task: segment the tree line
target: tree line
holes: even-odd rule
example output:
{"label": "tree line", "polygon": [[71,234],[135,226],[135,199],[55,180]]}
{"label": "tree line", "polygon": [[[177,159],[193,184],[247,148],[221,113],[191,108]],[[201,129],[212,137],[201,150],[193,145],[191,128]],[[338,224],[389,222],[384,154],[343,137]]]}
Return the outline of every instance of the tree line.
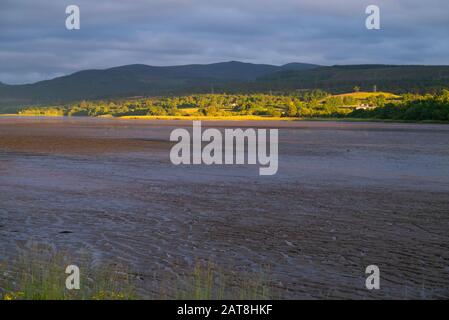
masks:
{"label": "tree line", "polygon": [[422,121],[426,120],[441,121],[449,121],[449,90],[442,90],[440,93],[434,94],[416,95],[418,94],[409,94],[403,95],[401,100],[395,103],[388,103],[380,107],[366,110],[354,110],[347,116],[353,118],[402,120],[415,121]]}
{"label": "tree line", "polygon": [[111,116],[115,117],[128,116],[206,116],[210,117],[219,116],[242,116],[255,115],[269,117],[293,117],[312,118],[316,117],[329,118],[347,118],[409,120],[428,120],[449,121],[449,90],[443,90],[439,93],[422,95],[412,94],[406,94],[397,99],[389,99],[384,94],[370,95],[363,99],[358,99],[353,95],[341,96],[334,96],[320,90],[312,90],[289,94],[203,94],[174,97],[142,98],[89,101],[82,101],[75,103],[57,106],[35,106],[24,108],[18,114],[29,115],[60,116]]}

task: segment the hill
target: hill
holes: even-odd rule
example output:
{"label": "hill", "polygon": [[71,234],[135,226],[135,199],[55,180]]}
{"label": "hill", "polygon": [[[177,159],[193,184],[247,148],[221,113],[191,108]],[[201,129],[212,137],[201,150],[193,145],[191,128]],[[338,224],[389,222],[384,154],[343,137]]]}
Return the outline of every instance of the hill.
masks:
{"label": "hill", "polygon": [[0,86],[0,106],[21,106],[29,104],[61,103],[86,99],[113,98],[117,97],[163,95],[181,94],[195,92],[210,92],[215,86],[219,87],[231,83],[241,83],[255,81],[258,77],[275,72],[286,70],[299,71],[317,67],[317,65],[294,63],[283,66],[278,66],[262,64],[255,64],[232,61],[228,62],[203,65],[192,65],[161,67],[142,65],[130,65],[101,70],[91,70],[81,71],[70,75],[26,85],[8,85]]}
{"label": "hill", "polygon": [[409,66],[387,65],[349,65],[347,66],[337,66],[323,67],[300,71],[294,70],[281,71],[259,77],[257,80],[260,88],[270,87],[274,90],[283,89],[283,90],[302,89],[321,89],[330,91],[335,93],[352,91],[355,86],[359,86],[362,90],[371,91],[374,85],[383,90],[398,93],[431,91],[447,87],[449,86],[449,66]]}
{"label": "hill", "polygon": [[0,112],[11,112],[23,106],[46,104],[61,104],[74,101],[117,98],[139,96],[167,96],[214,92],[241,93],[270,92],[291,92],[297,90],[322,89],[335,94],[352,91],[355,86],[370,92],[375,84],[379,90],[396,93],[413,92],[427,92],[449,87],[449,66],[410,66],[376,65],[320,66],[311,64],[291,63],[281,66],[245,63],[233,61],[223,63],[161,67],[142,65],[130,65],[101,70],[85,70],[70,75],[26,85],[10,85],[0,84]]}

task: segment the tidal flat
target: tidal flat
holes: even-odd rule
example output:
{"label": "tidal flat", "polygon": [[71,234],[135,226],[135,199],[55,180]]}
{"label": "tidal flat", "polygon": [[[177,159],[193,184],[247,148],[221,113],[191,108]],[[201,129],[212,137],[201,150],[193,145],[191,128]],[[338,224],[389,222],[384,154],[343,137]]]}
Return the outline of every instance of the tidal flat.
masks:
{"label": "tidal flat", "polygon": [[[192,121],[73,118],[0,117],[0,260],[13,259],[19,250],[33,243],[44,243],[66,251],[87,251],[96,262],[112,261],[129,266],[142,296],[150,296],[168,281],[192,269],[197,261],[211,261],[217,266],[232,273],[260,272],[269,278],[277,297],[286,299],[369,298],[429,299],[449,298],[449,125],[302,121],[203,121],[203,127],[226,128],[279,128],[279,169],[275,176],[259,176],[258,166],[245,165],[219,166],[193,165],[174,166],[170,161],[170,132],[179,127],[191,128]],[[365,288],[365,268],[370,265],[380,266],[381,290],[369,291]]]}

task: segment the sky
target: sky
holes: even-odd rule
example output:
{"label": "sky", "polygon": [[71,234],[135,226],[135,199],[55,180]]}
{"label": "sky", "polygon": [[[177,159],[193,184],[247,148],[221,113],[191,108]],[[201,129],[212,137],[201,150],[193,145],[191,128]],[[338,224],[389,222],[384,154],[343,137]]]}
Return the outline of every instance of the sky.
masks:
{"label": "sky", "polygon": [[[87,69],[99,69],[135,63],[159,66],[190,64],[202,64],[235,60],[253,63],[263,63],[280,65],[292,62],[301,62],[327,65],[342,64],[449,64],[449,1],[443,0],[203,0],[0,0],[0,82],[11,84],[31,83]],[[364,11],[368,5],[376,5],[380,8],[381,30],[369,30],[364,26],[367,15]],[[68,5],[77,5],[80,9],[81,30],[67,30],[65,24],[67,16],[65,10]]]}

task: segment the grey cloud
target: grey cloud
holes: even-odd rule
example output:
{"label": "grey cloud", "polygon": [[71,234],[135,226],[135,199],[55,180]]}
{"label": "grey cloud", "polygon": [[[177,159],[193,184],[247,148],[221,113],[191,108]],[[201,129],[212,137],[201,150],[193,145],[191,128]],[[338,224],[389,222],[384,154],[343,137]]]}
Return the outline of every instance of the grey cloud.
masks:
{"label": "grey cloud", "polygon": [[[172,65],[190,63],[207,63],[230,60],[240,60],[248,62],[281,64],[293,61],[326,64],[375,63],[426,64],[449,64],[449,21],[447,17],[449,2],[445,0],[420,1],[416,0],[304,0],[136,0],[132,1],[114,0],[57,0],[0,0],[0,81],[7,83],[28,83],[91,68],[103,68],[134,63],[142,63],[154,65]],[[365,7],[373,3],[381,7],[382,31],[369,31],[364,28]],[[81,31],[67,31],[65,27],[65,7],[70,4],[78,4],[81,10]]]}

